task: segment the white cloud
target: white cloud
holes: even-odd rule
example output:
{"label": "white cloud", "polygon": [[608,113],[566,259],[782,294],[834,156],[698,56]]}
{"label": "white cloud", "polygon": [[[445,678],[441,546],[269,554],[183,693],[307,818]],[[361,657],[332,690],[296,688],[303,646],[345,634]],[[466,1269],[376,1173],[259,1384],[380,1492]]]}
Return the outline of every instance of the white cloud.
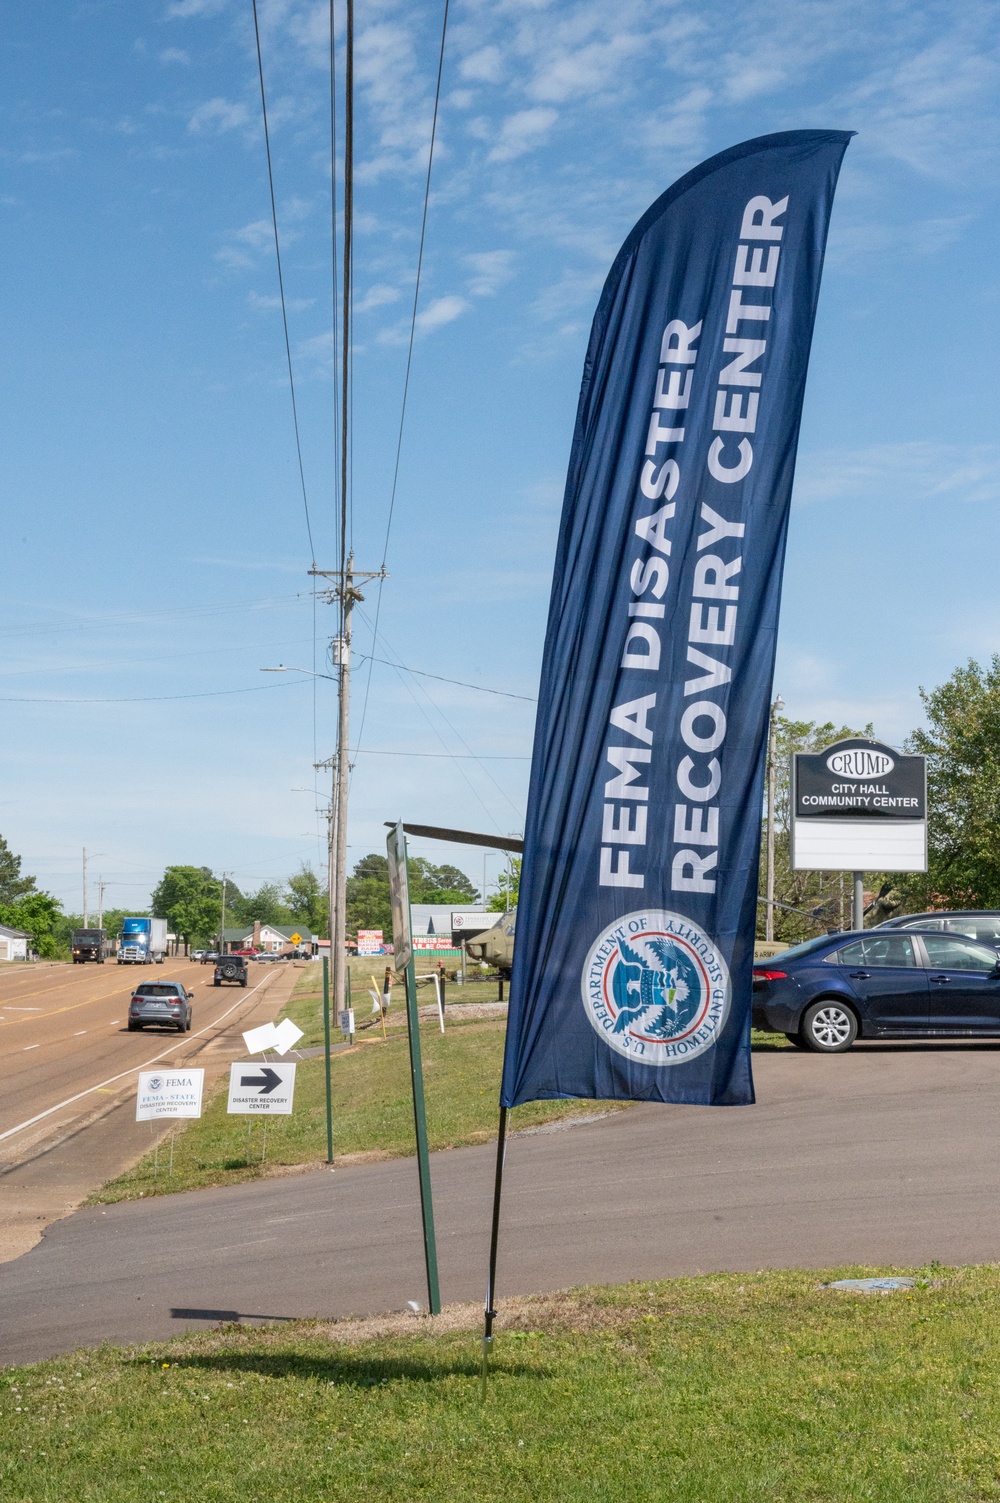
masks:
{"label": "white cloud", "polygon": [[175,63],[190,64],[190,57],[188,53],[182,49],[170,47],[162,50],[159,54],[159,61],[164,64]]}
{"label": "white cloud", "polygon": [[384,284],[374,284],[354,307],[354,313],[362,313],[398,301],[401,296],[400,290],[396,287]]}
{"label": "white cloud", "polygon": [[498,83],[503,75],[503,70],[500,49],[490,44],[463,58],[459,68],[459,74],[464,80],[491,83]]}
{"label": "white cloud", "polygon": [[245,127],[250,122],[251,116],[247,105],[239,102],[234,103],[217,96],[199,106],[188,119],[188,132],[198,133],[206,129],[213,129],[224,132]]}
{"label": "white cloud", "polygon": [[217,13],[224,8],[227,0],[174,0],[166,7],[165,18],[170,19],[185,19],[200,16],[209,16]]}
{"label": "white cloud", "polygon": [[465,255],[464,260],[472,269],[474,274],[468,285],[469,294],[474,297],[491,296],[504,284],[510,280],[513,274],[512,266],[515,254],[509,250],[496,250]]}
{"label": "white cloud", "polygon": [[535,107],[514,113],[503,122],[497,143],[489,155],[489,160],[495,162],[510,161],[525,154],[541,144],[558,118],[557,110],[545,107]]}
{"label": "white cloud", "polygon": [[173,0],[173,5],[168,5],[165,14],[168,21],[186,21],[194,15],[216,15],[226,7],[226,0]]}
{"label": "white cloud", "polygon": [[417,333],[426,334],[432,332],[454,321],[467,311],[471,305],[465,298],[457,295],[445,295],[435,300],[422,312],[418,313],[416,323]]}
{"label": "white cloud", "polygon": [[936,499],[952,502],[1000,502],[1000,444],[952,445],[919,441],[874,445],[856,451],[830,450],[801,455],[795,483],[795,501],[805,504],[871,498],[873,502],[923,502]]}
{"label": "white cloud", "polygon": [[273,225],[270,219],[261,218],[247,224],[234,232],[234,238],[254,248],[259,248],[273,239]]}

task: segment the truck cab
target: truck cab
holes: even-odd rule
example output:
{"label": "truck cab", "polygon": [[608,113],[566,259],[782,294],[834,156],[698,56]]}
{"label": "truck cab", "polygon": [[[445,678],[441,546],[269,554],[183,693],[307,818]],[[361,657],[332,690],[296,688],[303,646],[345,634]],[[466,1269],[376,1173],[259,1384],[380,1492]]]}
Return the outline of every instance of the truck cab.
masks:
{"label": "truck cab", "polygon": [[74,964],[92,961],[99,964],[103,964],[109,951],[108,942],[104,928],[88,929],[73,930],[71,942],[72,960]]}

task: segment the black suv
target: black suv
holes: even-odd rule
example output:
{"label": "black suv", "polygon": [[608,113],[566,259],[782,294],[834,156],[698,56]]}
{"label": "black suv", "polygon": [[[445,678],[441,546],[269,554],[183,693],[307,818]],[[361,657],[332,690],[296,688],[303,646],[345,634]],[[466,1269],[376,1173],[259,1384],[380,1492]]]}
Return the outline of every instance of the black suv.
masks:
{"label": "black suv", "polygon": [[241,987],[246,987],[248,983],[247,963],[245,957],[234,955],[224,955],[219,958],[215,966],[213,984],[218,987],[225,981],[238,983]]}

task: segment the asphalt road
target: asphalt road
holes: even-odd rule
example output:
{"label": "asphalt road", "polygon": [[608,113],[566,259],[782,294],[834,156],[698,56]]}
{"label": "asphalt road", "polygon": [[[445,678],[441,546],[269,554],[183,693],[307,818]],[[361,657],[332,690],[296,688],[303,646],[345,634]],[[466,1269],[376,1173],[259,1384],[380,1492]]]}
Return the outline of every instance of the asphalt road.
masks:
{"label": "asphalt road", "polygon": [[[134,1123],[134,1096],[139,1068],[186,1063],[219,1068],[244,1053],[239,1031],[274,1014],[299,973],[292,967],[252,966],[248,989],[212,985],[212,968],[181,960],[150,967],[48,965],[5,967],[0,972],[0,1057],[2,1064],[0,1099],[0,1263],[33,1245],[45,1224],[80,1203],[90,1191],[137,1159],[150,1142],[149,1125]],[[127,1000],[138,981],[178,979],[194,994],[192,1032],[183,1034],[156,1028],[127,1032]]]}
{"label": "asphalt road", "polygon": [[[708,1271],[992,1261],[1000,1257],[1000,1045],[874,1044],[831,1059],[785,1050],[755,1055],[758,1106],[726,1109],[643,1106],[583,1125],[515,1136],[508,1152],[499,1271],[500,1295]],[[33,1360],[82,1345],[156,1339],[229,1319],[254,1320],[375,1313],[426,1300],[415,1161],[399,1160],[81,1211],[52,1227],[34,1251],[0,1267],[0,1340],[4,1362]],[[443,1299],[449,1303],[483,1298],[494,1150],[488,1146],[435,1154],[432,1165]]]}

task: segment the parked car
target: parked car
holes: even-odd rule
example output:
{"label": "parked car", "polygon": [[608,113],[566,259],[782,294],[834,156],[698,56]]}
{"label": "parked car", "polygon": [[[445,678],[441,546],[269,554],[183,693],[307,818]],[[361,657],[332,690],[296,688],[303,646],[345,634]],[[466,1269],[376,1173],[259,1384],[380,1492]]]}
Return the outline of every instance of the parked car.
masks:
{"label": "parked car", "polygon": [[199,961],[203,960],[206,954],[206,951],[202,949],[196,949],[191,951],[189,957],[191,961]]}
{"label": "parked car", "polygon": [[223,981],[235,982],[241,986],[246,987],[248,983],[247,959],[240,955],[230,954],[219,957],[214,972],[213,985],[220,986]]}
{"label": "parked car", "polygon": [[844,1052],[858,1038],[911,1038],[1000,1037],[1000,957],[992,946],[942,930],[894,930],[881,927],[868,931],[840,934],[807,941],[769,960],[754,962],[752,1012],[754,1027],[784,1034],[796,1045],[823,1053]]}
{"label": "parked car", "polygon": [[128,1031],[140,1031],[150,1023],[170,1027],[182,1032],[191,1030],[192,1014],[191,1000],[194,994],[186,990],[181,982],[159,981],[138,984],[130,999],[127,1025]]}
{"label": "parked car", "polygon": [[1000,949],[1000,912],[987,910],[979,911],[965,911],[935,912],[894,917],[877,926],[878,929],[916,929],[957,933],[995,946]]}
{"label": "parked car", "polygon": [[201,964],[214,964],[220,957],[219,952],[214,950],[203,951],[201,958]]}

